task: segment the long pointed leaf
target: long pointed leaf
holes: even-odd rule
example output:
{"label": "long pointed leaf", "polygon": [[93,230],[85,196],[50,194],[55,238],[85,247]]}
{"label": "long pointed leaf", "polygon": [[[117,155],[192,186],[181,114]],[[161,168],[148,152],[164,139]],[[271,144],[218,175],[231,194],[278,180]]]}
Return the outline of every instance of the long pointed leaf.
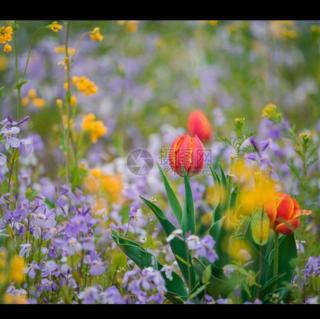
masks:
{"label": "long pointed leaf", "polygon": [[181,223],[182,215],[182,209],[180,204],[173,190],[168,181],[166,176],[160,166],[161,165],[158,165],[161,177],[162,177],[165,187],[169,203],[171,207],[172,211],[177,219],[178,222]]}
{"label": "long pointed leaf", "polygon": [[[155,257],[135,242],[121,236],[117,232],[113,231],[112,236],[115,241],[122,251],[131,259],[136,263],[139,268],[144,269],[142,268],[152,267],[158,270],[162,269],[163,265],[157,261]],[[164,278],[167,291],[168,299],[172,301],[174,298],[178,302],[179,299],[186,300],[188,293],[183,281],[177,273],[172,272],[172,280],[166,277],[165,273],[161,272],[163,278]]]}
{"label": "long pointed leaf", "polygon": [[[176,237],[170,241],[170,246],[185,280],[188,283],[189,287],[194,287],[196,279],[195,276],[195,271],[192,265],[191,260],[191,256],[188,250],[186,243],[182,240]],[[154,204],[146,199],[142,197],[141,198],[144,202],[154,213],[159,221],[161,225],[164,230],[167,237],[172,234],[172,232],[177,229],[166,217],[162,210]]]}

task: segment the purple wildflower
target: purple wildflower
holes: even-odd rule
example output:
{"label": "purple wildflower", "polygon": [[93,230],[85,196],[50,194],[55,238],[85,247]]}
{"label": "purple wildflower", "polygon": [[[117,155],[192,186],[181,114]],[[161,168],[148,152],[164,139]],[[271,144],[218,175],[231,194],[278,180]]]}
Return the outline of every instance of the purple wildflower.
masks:
{"label": "purple wildflower", "polygon": [[206,258],[209,262],[213,263],[214,262],[218,259],[218,255],[214,249],[215,242],[211,236],[207,235],[200,240],[199,236],[194,235],[190,235],[187,239],[187,244],[189,249],[195,252],[196,256],[198,257],[202,257]]}
{"label": "purple wildflower", "polygon": [[100,300],[102,304],[125,304],[125,301],[121,295],[119,291],[115,286],[111,286],[104,291],[100,293]]}
{"label": "purple wildflower", "polygon": [[304,271],[304,275],[305,279],[308,279],[312,277],[316,277],[320,276],[320,256],[314,257],[315,256],[311,256],[308,260],[305,267]]}
{"label": "purple wildflower", "polygon": [[166,291],[164,280],[161,275],[160,272],[150,267],[149,267],[142,270],[136,269],[126,272],[123,279],[123,283],[125,288],[128,292],[134,296],[133,302],[140,304],[151,303],[162,303],[164,299],[164,295]]}

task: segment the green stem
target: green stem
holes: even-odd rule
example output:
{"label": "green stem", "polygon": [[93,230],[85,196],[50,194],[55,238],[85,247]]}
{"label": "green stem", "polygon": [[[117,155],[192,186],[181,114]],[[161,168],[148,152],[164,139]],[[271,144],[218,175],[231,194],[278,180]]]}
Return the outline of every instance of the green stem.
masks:
{"label": "green stem", "polygon": [[[263,237],[262,239],[263,233],[263,216],[264,212],[265,211],[261,210],[260,229],[260,236],[259,241],[260,239],[259,250],[259,271],[258,282],[260,286],[261,284],[262,275],[263,269],[263,260],[262,245]],[[258,287],[257,290],[257,295],[259,299],[260,297],[260,287]]]}
{"label": "green stem", "polygon": [[275,231],[274,238],[274,274],[273,274],[275,278],[278,274],[279,260],[279,234],[276,232]]}
{"label": "green stem", "polygon": [[17,119],[18,121],[21,114],[21,86],[19,82],[20,80],[19,71],[18,58],[17,41],[16,36],[17,24],[15,20],[14,23],[14,33],[13,37],[14,49],[15,70],[15,78],[17,94]]}
{"label": "green stem", "polygon": [[65,72],[67,85],[67,89],[65,101],[66,109],[66,120],[67,122],[65,132],[65,145],[66,167],[66,180],[69,185],[70,179],[70,133],[71,129],[70,124],[70,108],[71,102],[70,104],[71,96],[71,90],[70,59],[68,49],[68,45],[70,29],[70,22],[68,21],[66,22],[65,45]]}
{"label": "green stem", "polygon": [[27,55],[26,63],[22,74],[22,78],[24,78],[25,80],[26,75],[30,60],[31,56],[31,53],[32,47],[35,37],[39,31],[45,28],[46,27],[41,27],[35,31],[32,36],[30,42],[28,50]]}

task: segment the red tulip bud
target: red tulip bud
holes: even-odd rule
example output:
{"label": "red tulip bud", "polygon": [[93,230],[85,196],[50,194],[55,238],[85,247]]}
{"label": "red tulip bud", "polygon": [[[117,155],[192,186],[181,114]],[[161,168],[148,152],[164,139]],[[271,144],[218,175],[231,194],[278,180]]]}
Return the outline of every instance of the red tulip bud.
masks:
{"label": "red tulip bud", "polygon": [[189,115],[187,123],[188,130],[189,132],[192,136],[197,135],[202,142],[205,142],[211,139],[213,131],[210,122],[201,110],[196,110],[192,112]]}
{"label": "red tulip bud", "polygon": [[203,169],[204,165],[204,147],[200,139],[196,136],[192,137],[186,134],[179,137],[175,140],[171,146],[169,154],[169,161],[170,165],[174,172],[183,177],[184,171],[189,175],[197,174]]}

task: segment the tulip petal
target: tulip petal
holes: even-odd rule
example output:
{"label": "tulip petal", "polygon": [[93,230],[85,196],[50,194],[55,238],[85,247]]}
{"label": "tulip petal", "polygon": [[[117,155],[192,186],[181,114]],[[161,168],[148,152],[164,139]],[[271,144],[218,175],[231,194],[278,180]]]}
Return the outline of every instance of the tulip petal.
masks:
{"label": "tulip petal", "polygon": [[294,211],[294,203],[290,196],[288,195],[284,195],[280,201],[280,202],[277,209],[277,214],[276,223],[279,222],[281,223],[283,220],[286,221],[292,218]]}
{"label": "tulip petal", "polygon": [[293,219],[295,220],[286,221],[288,222],[278,224],[275,229],[276,232],[281,233],[285,235],[289,235],[291,234],[299,227],[300,223],[299,219]]}
{"label": "tulip petal", "polygon": [[193,139],[192,137],[193,143],[192,162],[192,171],[195,175],[195,173],[199,173],[203,168],[204,164],[204,147],[202,143],[198,137],[196,135]]}
{"label": "tulip petal", "polygon": [[182,135],[175,140],[172,145],[169,152],[169,163],[171,167],[173,170],[181,175],[179,172],[180,171],[180,167],[178,166],[177,159],[177,153],[179,149],[181,144],[185,137],[185,135]]}
{"label": "tulip petal", "polygon": [[276,201],[274,200],[265,204],[265,208],[264,209],[268,216],[270,221],[270,224],[273,225],[275,221],[277,214],[277,209],[276,211],[277,206],[276,205]]}

